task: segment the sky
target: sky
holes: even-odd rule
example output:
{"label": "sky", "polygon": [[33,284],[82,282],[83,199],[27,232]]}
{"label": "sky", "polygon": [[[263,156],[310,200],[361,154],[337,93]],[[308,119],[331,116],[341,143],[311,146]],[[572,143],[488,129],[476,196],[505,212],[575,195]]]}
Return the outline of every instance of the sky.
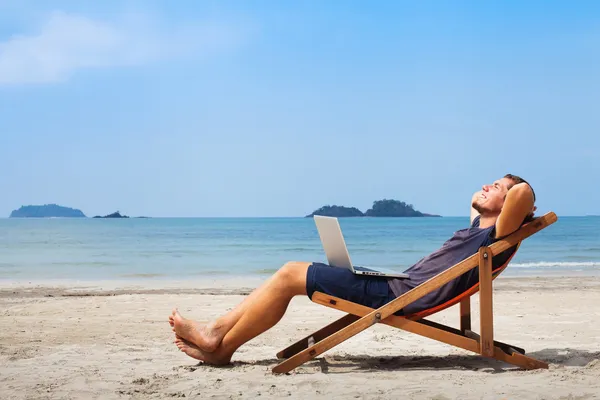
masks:
{"label": "sky", "polygon": [[353,206],[365,211],[378,199],[399,199],[421,211],[449,216],[468,216],[471,194],[507,173],[520,175],[531,183],[537,195],[538,215],[551,210],[560,215],[600,215],[600,2],[506,1],[300,1],[74,1],[0,0],[0,217],[23,205],[55,203],[80,209],[89,216],[114,212],[159,217],[270,217],[303,216],[324,205]]}

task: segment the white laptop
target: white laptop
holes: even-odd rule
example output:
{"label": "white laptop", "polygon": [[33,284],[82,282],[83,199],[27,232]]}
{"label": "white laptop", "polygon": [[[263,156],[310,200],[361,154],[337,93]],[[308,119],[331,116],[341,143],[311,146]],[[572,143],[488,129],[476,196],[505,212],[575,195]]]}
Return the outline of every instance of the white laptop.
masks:
{"label": "white laptop", "polygon": [[350,270],[355,274],[360,275],[364,275],[395,278],[409,278],[409,274],[391,271],[379,270],[375,270],[368,268],[356,267],[352,264],[339,223],[337,218],[333,217],[320,216],[316,215],[314,219],[329,265],[336,267],[346,268]]}

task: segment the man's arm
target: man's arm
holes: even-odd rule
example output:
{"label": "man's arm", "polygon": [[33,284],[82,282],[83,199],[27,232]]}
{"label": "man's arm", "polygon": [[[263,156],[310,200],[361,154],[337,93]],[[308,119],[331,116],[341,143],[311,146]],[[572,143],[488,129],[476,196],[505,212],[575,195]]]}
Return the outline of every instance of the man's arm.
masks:
{"label": "man's arm", "polygon": [[473,220],[479,215],[479,212],[472,207],[472,205],[476,198],[480,193],[480,191],[474,193],[471,200],[471,205],[470,218],[470,222],[471,226],[473,224]]}
{"label": "man's arm", "polygon": [[526,183],[519,183],[511,188],[508,192],[501,212],[496,223],[496,238],[507,236],[517,230],[522,224],[527,216],[531,214],[535,211],[533,193],[531,187]]}

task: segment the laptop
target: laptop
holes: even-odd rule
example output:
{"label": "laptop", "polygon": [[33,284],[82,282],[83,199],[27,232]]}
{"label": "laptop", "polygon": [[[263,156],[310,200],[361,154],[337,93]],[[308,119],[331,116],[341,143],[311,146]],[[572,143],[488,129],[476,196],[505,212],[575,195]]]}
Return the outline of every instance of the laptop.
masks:
{"label": "laptop", "polygon": [[352,264],[345,242],[339,223],[337,218],[333,217],[320,216],[316,215],[314,219],[329,265],[348,269],[357,275],[365,275],[390,278],[409,278],[409,274],[383,270],[382,269],[374,270],[370,268],[357,267]]}

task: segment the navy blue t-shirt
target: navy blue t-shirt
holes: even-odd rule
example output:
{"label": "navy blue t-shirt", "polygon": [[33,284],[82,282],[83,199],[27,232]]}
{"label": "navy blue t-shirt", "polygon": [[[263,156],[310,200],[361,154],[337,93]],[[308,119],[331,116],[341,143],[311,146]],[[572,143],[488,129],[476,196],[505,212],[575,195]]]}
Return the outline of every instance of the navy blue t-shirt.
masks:
{"label": "navy blue t-shirt", "polygon": [[[441,248],[420,260],[414,265],[404,272],[409,273],[410,279],[391,279],[387,282],[396,297],[420,285],[426,281],[476,253],[480,247],[490,245],[500,239],[495,239],[495,225],[487,228],[479,228],[480,216],[476,216],[471,227],[456,231],[451,238],[444,243]],[[479,281],[479,275],[478,266],[450,282],[406,306],[402,311],[404,315],[416,313],[444,303],[470,288]],[[492,258],[495,268],[505,263],[508,258],[515,251],[516,246]]]}

